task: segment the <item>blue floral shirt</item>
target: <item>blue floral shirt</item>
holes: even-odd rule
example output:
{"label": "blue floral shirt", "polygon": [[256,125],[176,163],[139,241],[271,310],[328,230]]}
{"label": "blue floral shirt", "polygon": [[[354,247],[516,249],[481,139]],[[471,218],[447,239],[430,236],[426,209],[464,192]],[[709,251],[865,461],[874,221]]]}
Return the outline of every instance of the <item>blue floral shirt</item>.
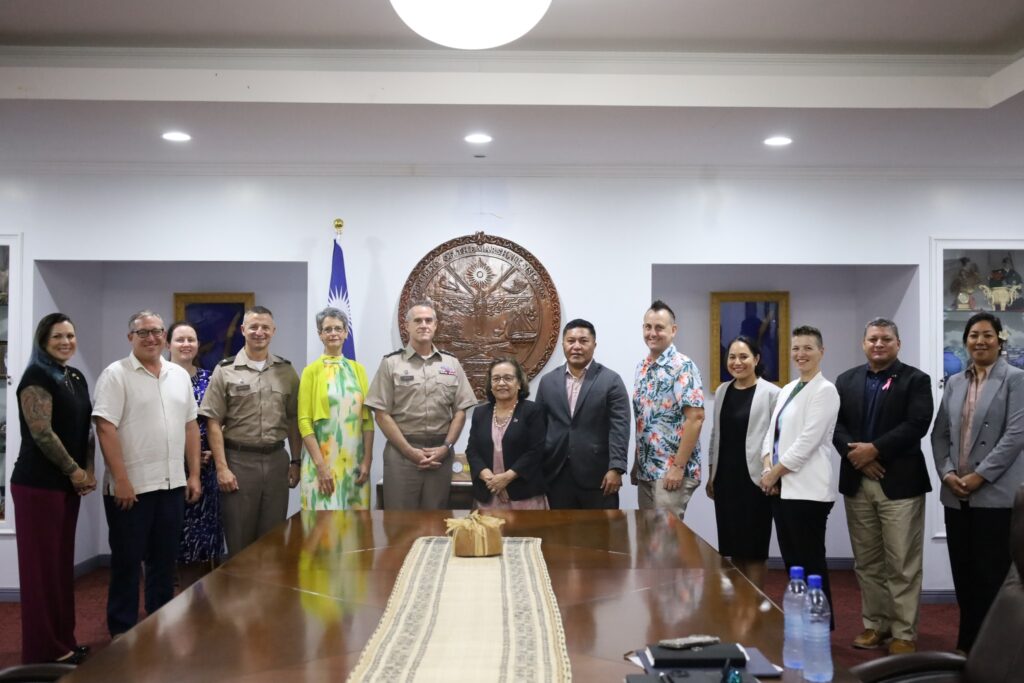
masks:
{"label": "blue floral shirt", "polygon": [[[679,447],[685,421],[683,410],[687,407],[704,407],[704,398],[700,373],[694,362],[671,345],[655,360],[646,357],[638,364],[634,378],[633,407],[636,423],[636,457],[640,479],[650,481],[663,478]],[[698,440],[684,469],[684,477],[700,480],[700,444]]]}

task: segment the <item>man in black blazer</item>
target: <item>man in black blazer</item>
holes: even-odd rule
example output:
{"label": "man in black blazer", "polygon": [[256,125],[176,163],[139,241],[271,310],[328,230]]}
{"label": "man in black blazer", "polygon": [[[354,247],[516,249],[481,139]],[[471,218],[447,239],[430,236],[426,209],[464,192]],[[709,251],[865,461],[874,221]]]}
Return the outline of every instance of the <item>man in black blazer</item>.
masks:
{"label": "man in black blazer", "polygon": [[852,642],[855,648],[872,649],[888,644],[890,654],[914,652],[916,644],[922,574],[925,494],[932,490],[920,442],[928,431],[934,407],[929,375],[898,360],[900,343],[897,325],[889,319],[877,318],[867,324],[862,345],[868,363],[842,373],[835,382],[841,402],[833,443],[841,455],[839,491],[844,495],[848,525],[862,597],[863,632]]}
{"label": "man in black blazer", "polygon": [[618,509],[622,475],[626,470],[630,423],[629,397],[622,379],[618,374],[593,360],[596,343],[596,332],[591,322],[575,318],[563,328],[563,349],[567,362],[541,378],[536,402],[544,409],[547,421],[544,470],[548,488],[548,500],[552,509]]}

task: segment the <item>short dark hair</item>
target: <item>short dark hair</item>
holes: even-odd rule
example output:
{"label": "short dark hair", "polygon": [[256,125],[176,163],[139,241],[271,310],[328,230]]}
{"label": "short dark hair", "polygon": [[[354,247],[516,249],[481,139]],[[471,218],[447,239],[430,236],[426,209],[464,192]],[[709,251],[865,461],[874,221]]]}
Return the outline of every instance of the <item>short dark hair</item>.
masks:
{"label": "short dark hair", "polygon": [[196,333],[198,339],[198,333],[194,324],[185,320],[177,320],[171,324],[166,333],[166,340],[168,345],[172,339],[174,331],[180,327],[191,327]]}
{"label": "short dark hair", "polygon": [[517,359],[510,357],[494,359],[490,364],[487,371],[485,382],[485,392],[487,400],[492,403],[496,403],[496,399],[492,392],[491,373],[494,367],[500,364],[511,364],[514,368],[515,374],[520,384],[518,395],[518,400],[525,400],[530,395],[529,381],[523,368]]}
{"label": "short dark hair", "polygon": [[819,348],[823,348],[823,339],[822,334],[818,328],[808,325],[802,325],[793,329],[791,335],[792,337],[801,336],[812,336],[816,338]]}
{"label": "short dark hair", "polygon": [[732,339],[726,347],[727,353],[733,344],[738,343],[745,344],[749,349],[752,355],[758,358],[757,362],[754,369],[755,376],[759,378],[763,375],[765,368],[761,360],[761,350],[757,341],[751,337],[741,334]]}
{"label": "short dark hair", "polygon": [[894,321],[883,317],[877,317],[867,322],[864,329],[864,337],[867,338],[867,332],[870,327],[878,327],[891,329],[898,342],[900,338],[898,327]]}
{"label": "short dark hair", "polygon": [[596,341],[596,331],[592,323],[584,319],[577,318],[569,321],[563,328],[562,332],[563,338],[569,329],[580,328],[587,329]]}
{"label": "short dark hair", "polygon": [[65,314],[58,312],[45,315],[39,322],[34,334],[34,342],[36,351],[48,357],[50,356],[46,349],[47,342],[54,326],[61,323],[66,322],[70,323],[74,327],[73,321]]}
{"label": "short dark hair", "polygon": [[963,344],[966,346],[970,330],[975,325],[981,322],[989,322],[995,330],[1000,348],[1001,350],[1005,342],[1000,335],[1004,329],[1000,318],[989,312],[984,311],[972,315],[966,322],[963,334]]}
{"label": "short dark hair", "polygon": [[661,311],[667,311],[672,319],[673,325],[676,321],[676,317],[673,310],[662,300],[658,299],[651,303],[648,311],[660,312]]}
{"label": "short dark hair", "polygon": [[268,308],[261,305],[254,305],[246,310],[243,315],[243,321],[251,315],[267,315],[273,318],[273,312]]}

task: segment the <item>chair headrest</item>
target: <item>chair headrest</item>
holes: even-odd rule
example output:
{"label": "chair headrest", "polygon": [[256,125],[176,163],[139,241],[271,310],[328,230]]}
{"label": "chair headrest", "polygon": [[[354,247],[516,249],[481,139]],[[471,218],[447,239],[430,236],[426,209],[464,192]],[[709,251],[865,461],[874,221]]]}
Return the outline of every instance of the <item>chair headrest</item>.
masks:
{"label": "chair headrest", "polygon": [[1014,563],[1020,576],[1024,578],[1024,484],[1017,489],[1012,515],[1011,528],[1011,551]]}

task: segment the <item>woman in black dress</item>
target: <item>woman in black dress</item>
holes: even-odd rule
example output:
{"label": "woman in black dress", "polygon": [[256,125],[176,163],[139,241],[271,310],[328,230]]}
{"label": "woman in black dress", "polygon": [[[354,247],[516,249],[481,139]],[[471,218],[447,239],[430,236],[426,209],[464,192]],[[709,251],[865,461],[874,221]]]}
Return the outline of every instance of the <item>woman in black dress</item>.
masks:
{"label": "woman in black dress", "polygon": [[10,488],[15,508],[22,619],[22,658],[24,663],[58,662],[78,664],[87,649],[78,645],[75,636],[75,612],[73,579],[75,535],[81,497],[95,490],[94,445],[91,429],[91,405],[87,383],[80,371],[68,365],[77,348],[75,329],[67,315],[56,313],[45,316],[37,326],[31,358],[17,389],[21,441],[19,455],[12,474]]}
{"label": "woman in black dress", "polygon": [[731,558],[734,565],[758,587],[762,587],[771,534],[772,518],[770,502],[759,486],[762,468],[762,444],[780,391],[777,386],[761,378],[760,349],[755,340],[742,335],[734,339],[728,347],[727,368],[733,379],[719,386],[715,394],[714,418],[709,459],[710,474],[706,488],[707,495],[714,500],[720,554]]}

